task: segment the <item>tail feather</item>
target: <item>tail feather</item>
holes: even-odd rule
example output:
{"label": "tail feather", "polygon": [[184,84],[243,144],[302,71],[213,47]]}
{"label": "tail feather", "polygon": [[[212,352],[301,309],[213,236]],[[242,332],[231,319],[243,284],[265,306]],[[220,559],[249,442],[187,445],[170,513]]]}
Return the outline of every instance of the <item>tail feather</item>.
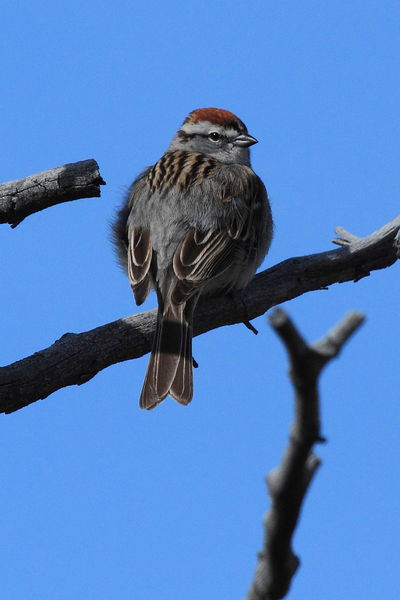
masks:
{"label": "tail feather", "polygon": [[158,318],[156,331],[151,355],[142,390],[140,401],[140,407],[150,409],[154,407],[159,403],[169,394],[181,359],[182,349],[187,336],[188,324],[185,318],[184,313],[185,305],[175,305],[169,304]]}
{"label": "tail feather", "polygon": [[192,329],[191,322],[188,322],[186,329],[185,327],[184,335],[179,363],[178,362],[176,373],[169,392],[172,397],[181,404],[185,405],[189,404],[193,396],[193,377],[192,368],[193,364],[192,353]]}

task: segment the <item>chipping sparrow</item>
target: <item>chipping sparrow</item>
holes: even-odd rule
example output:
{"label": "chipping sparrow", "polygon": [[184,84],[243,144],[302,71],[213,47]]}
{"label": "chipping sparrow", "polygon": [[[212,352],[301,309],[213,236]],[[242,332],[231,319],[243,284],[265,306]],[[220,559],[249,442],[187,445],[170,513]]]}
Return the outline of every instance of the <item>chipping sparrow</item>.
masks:
{"label": "chipping sparrow", "polygon": [[194,309],[200,294],[219,294],[244,288],[253,276],[268,250],[272,235],[272,218],[266,190],[261,180],[250,167],[249,147],[258,141],[248,134],[245,124],[229,111],[215,108],[204,108],[190,113],[158,162],[141,173],[134,182],[113,226],[114,236],[121,264],[125,267],[138,306],[146,299],[151,287],[155,288],[158,300],[158,320],[151,355],[140,399],[140,407],[152,409],[168,395],[185,405],[191,401],[193,393],[192,362],[192,325]]}

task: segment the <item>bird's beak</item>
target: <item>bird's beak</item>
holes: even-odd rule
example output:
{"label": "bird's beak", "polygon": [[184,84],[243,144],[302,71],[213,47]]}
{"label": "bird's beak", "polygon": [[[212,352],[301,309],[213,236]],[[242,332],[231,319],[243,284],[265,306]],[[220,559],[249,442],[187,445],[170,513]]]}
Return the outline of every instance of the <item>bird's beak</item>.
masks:
{"label": "bird's beak", "polygon": [[240,147],[248,147],[259,142],[258,141],[257,139],[248,134],[241,134],[234,139],[233,144]]}

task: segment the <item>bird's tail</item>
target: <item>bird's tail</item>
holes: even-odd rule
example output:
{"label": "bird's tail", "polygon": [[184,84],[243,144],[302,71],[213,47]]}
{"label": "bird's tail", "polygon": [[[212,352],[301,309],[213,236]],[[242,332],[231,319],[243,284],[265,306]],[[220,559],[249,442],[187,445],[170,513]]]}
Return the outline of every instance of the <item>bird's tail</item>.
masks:
{"label": "bird's tail", "polygon": [[191,401],[193,394],[192,357],[192,318],[193,310],[190,302],[178,304],[168,303],[159,312],[153,346],[140,398],[140,404],[141,408],[149,409],[153,408],[158,404],[169,394],[180,403],[186,405]]}

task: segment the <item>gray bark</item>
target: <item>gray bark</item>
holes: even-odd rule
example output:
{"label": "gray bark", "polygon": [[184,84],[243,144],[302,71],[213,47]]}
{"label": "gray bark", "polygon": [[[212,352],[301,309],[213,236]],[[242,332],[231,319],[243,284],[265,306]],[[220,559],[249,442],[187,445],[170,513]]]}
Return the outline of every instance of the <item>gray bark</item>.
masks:
{"label": "gray bark", "polygon": [[21,179],[0,184],[0,223],[9,223],[11,227],[15,227],[28,216],[34,213],[60,203],[81,198],[100,197],[100,185],[106,185],[100,174],[97,162],[92,159],[83,161],[64,165]]}
{"label": "gray bark", "polygon": [[286,347],[290,360],[290,374],[295,392],[295,415],[286,449],[279,466],[268,474],[267,481],[268,489],[271,499],[271,507],[267,513],[264,522],[264,541],[262,550],[258,555],[258,561],[253,581],[245,600],[279,600],[287,595],[293,577],[301,562],[292,549],[292,537],[299,520],[300,512],[307,490],[320,463],[319,459],[313,452],[314,444],[323,441],[320,431],[320,415],[318,381],[321,371],[340,351],[344,344],[364,320],[364,315],[354,312],[350,313],[320,341],[312,345],[307,344],[284,311],[277,309],[270,318],[270,322]]}
{"label": "gray bark", "polygon": [[[286,260],[257,275],[242,294],[232,297],[222,297],[200,301],[195,317],[195,336],[222,326],[247,321],[263,314],[271,307],[310,291],[322,289],[336,282],[357,281],[374,270],[390,266],[397,260],[397,248],[395,239],[400,229],[400,216],[366,238],[355,238],[343,230],[338,230],[342,237],[335,241],[343,247],[325,252]],[[60,388],[70,385],[79,385],[91,379],[101,370],[115,363],[139,357],[150,351],[157,312],[155,310],[121,319],[80,334],[67,333],[50,347],[5,367],[0,367],[0,412],[9,413],[46,397]]]}

